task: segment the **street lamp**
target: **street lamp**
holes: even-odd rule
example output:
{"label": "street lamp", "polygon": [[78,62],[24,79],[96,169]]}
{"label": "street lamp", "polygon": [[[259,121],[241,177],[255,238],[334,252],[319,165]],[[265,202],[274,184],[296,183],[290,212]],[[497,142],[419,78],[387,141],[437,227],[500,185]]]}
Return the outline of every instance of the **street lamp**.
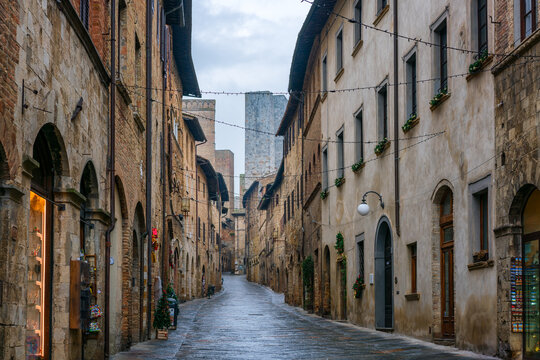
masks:
{"label": "street lamp", "polygon": [[362,203],[358,205],[357,210],[360,215],[365,216],[369,213],[370,209],[368,204],[366,202],[366,196],[370,193],[372,193],[378,196],[380,201],[381,208],[385,209],[384,208],[384,203],[381,195],[378,193],[374,191],[368,191],[363,195],[362,199]]}

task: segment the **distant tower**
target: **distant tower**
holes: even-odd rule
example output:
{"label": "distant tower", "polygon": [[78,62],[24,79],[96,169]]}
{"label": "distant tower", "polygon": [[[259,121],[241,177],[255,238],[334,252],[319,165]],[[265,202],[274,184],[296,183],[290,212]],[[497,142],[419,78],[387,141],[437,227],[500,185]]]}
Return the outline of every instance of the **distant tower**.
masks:
{"label": "distant tower", "polygon": [[215,133],[215,116],[216,100],[210,99],[191,99],[187,100],[182,100],[182,108],[185,113],[197,117],[200,124],[207,139],[206,143],[198,147],[197,154],[208,160],[215,166],[215,150],[216,146]]}
{"label": "distant tower", "polygon": [[[275,134],[284,114],[287,103],[287,98],[282,95],[275,96],[271,92],[266,91],[260,92],[245,93],[245,122],[246,126],[245,137],[245,189],[249,188],[255,178],[274,172],[278,169],[282,158],[283,145],[283,141],[281,137],[276,137]],[[258,131],[252,131],[247,129],[255,129]]]}

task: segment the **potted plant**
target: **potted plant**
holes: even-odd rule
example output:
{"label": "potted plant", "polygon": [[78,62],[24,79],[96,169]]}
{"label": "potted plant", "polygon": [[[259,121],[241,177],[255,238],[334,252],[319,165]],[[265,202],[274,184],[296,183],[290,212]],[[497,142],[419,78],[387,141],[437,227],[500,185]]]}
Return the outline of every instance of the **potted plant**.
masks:
{"label": "potted plant", "polygon": [[336,262],[342,262],[343,260],[347,261],[346,260],[344,253],[344,238],[342,233],[338,232],[336,236],[336,242],[334,247],[338,254],[338,258],[337,256]]}
{"label": "potted plant", "polygon": [[322,200],[326,199],[327,198],[329,193],[328,190],[323,190],[322,192],[321,190],[320,196]]}
{"label": "potted plant", "polygon": [[356,173],[357,172],[362,168],[363,168],[365,164],[363,159],[362,157],[359,161],[352,165],[352,171]]}
{"label": "potted plant", "polygon": [[473,256],[473,261],[474,263],[488,260],[488,255],[489,255],[487,250],[481,250],[479,251],[474,253]]}
{"label": "potted plant", "polygon": [[342,177],[336,178],[335,181],[335,185],[336,187],[340,187],[341,185],[345,183],[345,179],[342,175]]}
{"label": "potted plant", "polygon": [[405,133],[407,132],[415,126],[418,122],[418,117],[416,113],[412,113],[409,117],[405,123],[402,127],[403,132]]}
{"label": "potted plant", "polygon": [[364,281],[362,276],[360,275],[359,274],[354,284],[353,285],[354,297],[356,298],[360,298],[363,290],[365,287]]}
{"label": "potted plant", "polygon": [[473,74],[479,71],[488,58],[488,52],[485,50],[477,55],[476,56],[477,60],[469,66],[469,74]]}
{"label": "potted plant", "polygon": [[438,105],[442,100],[444,96],[448,95],[448,90],[445,86],[445,88],[439,90],[439,91],[430,101],[430,105],[433,107]]}
{"label": "potted plant", "polygon": [[375,154],[378,155],[382,154],[387,147],[389,146],[389,142],[387,138],[385,137],[383,140],[379,141],[374,150]]}
{"label": "potted plant", "polygon": [[153,326],[156,330],[156,338],[162,340],[168,340],[168,329],[170,325],[169,304],[168,306],[167,295],[164,291],[156,306],[154,317]]}

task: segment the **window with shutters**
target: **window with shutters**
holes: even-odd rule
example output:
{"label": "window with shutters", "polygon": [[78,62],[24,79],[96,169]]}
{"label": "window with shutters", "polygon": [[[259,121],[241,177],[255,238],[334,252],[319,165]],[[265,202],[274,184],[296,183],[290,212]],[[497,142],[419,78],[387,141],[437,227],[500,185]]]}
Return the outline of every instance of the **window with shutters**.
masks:
{"label": "window with shutters", "polygon": [[406,77],[407,81],[406,90],[406,105],[407,103],[406,111],[407,109],[406,117],[409,118],[414,114],[417,114],[417,73],[416,50],[410,54],[406,60]]}

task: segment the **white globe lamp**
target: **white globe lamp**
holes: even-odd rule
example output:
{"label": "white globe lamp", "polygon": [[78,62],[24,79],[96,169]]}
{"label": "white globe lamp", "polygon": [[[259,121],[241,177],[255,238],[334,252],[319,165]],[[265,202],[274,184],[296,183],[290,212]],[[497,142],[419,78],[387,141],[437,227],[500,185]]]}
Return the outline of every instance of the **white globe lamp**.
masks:
{"label": "white globe lamp", "polygon": [[360,203],[357,208],[358,213],[362,216],[366,216],[369,212],[370,209],[368,204],[364,202]]}

